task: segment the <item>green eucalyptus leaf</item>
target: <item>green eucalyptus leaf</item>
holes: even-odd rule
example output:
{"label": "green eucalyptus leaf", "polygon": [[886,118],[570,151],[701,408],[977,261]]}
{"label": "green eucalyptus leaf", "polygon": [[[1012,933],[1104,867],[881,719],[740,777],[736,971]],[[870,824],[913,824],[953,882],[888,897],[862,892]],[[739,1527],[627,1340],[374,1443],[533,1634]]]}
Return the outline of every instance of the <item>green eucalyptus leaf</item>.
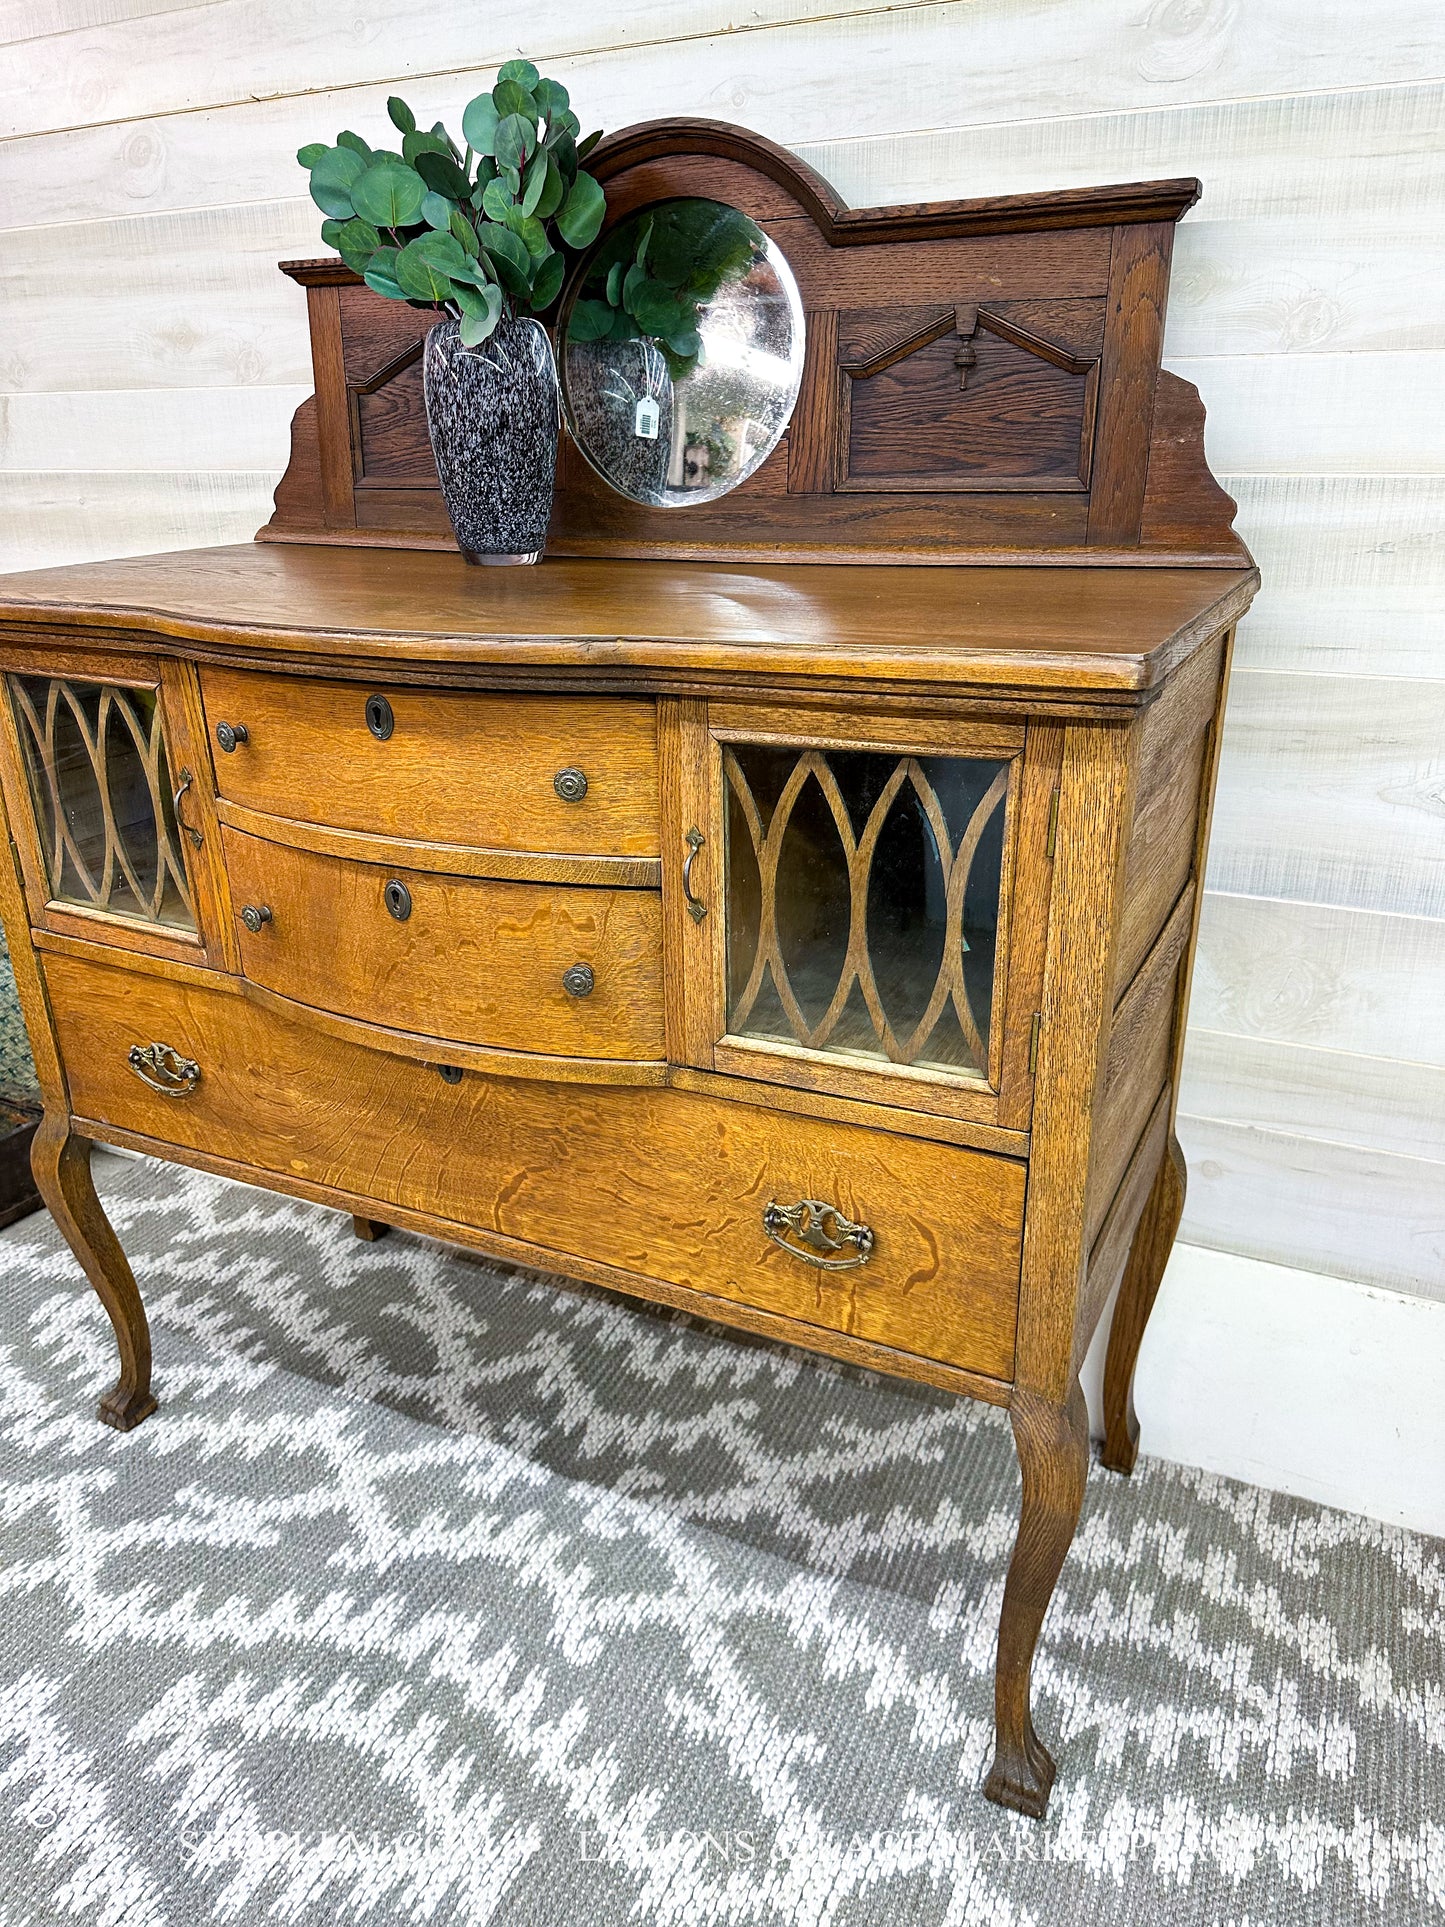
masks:
{"label": "green eucalyptus leaf", "polygon": [[449,276],[455,274],[466,275],[469,267],[468,257],[457,238],[450,233],[431,231],[417,238],[403,252],[425,262],[436,270]]}
{"label": "green eucalyptus leaf", "polygon": [[447,271],[433,263],[424,251],[430,242],[449,241],[459,257],[461,249],[450,237],[432,234],[409,243],[398,252],[394,265],[395,278],[406,294],[421,301],[438,303],[450,298],[452,294],[451,276]]}
{"label": "green eucalyptus leaf", "polygon": [[668,337],[666,345],[679,357],[690,360],[700,355],[702,347],[701,337],[695,329],[690,329]]}
{"label": "green eucalyptus leaf", "polygon": [[345,221],[335,218],[329,218],[323,221],[321,228],[321,239],[323,244],[334,249],[338,246],[341,233],[346,225]]}
{"label": "green eucalyptus leaf", "polygon": [[507,222],[515,204],[503,181],[495,178],[485,189],[482,200],[482,209],[491,220],[502,222]]}
{"label": "green eucalyptus leaf", "polygon": [[422,218],[432,229],[443,230],[449,229],[454,208],[449,198],[429,190],[422,204],[421,213]]}
{"label": "green eucalyptus leaf", "polygon": [[478,244],[475,231],[465,215],[458,209],[453,208],[449,222],[449,231],[456,238],[463,250],[470,258],[475,259],[478,254]]}
{"label": "green eucalyptus leaf", "polygon": [[579,173],[556,216],[556,225],[563,240],[574,248],[581,249],[590,245],[600,228],[606,209],[605,196],[601,187],[590,175]]}
{"label": "green eucalyptus leaf", "polygon": [[570,97],[567,90],[560,82],[546,78],[539,78],[530,83],[530,90],[537,107],[546,120],[550,128],[558,117],[569,109]]}
{"label": "green eucalyptus leaf", "polygon": [[547,182],[550,156],[544,150],[539,148],[527,168],[524,179],[524,189],[521,201],[523,213],[529,216],[537,213],[539,204]]}
{"label": "green eucalyptus leaf", "polygon": [[469,103],[463,113],[462,126],[465,139],[479,155],[492,155],[495,134],[500,118],[490,93],[478,96]]}
{"label": "green eucalyptus leaf", "polygon": [[619,342],[637,338],[643,332],[636,320],[624,309],[614,310],[610,332],[611,338]]}
{"label": "green eucalyptus leaf", "polygon": [[314,168],[324,155],[330,151],[326,143],[315,142],[305,145],[298,150],[296,158],[299,164],[309,171]]}
{"label": "green eucalyptus leaf", "polygon": [[645,224],[636,250],[635,261],[640,268],[645,265],[652,236],[654,224],[650,217]]}
{"label": "green eucalyptus leaf", "polygon": [[397,281],[393,272],[397,249],[386,247],[377,251],[365,272],[364,281],[375,291],[392,299],[407,299],[406,294]]}
{"label": "green eucalyptus leaf", "polygon": [[520,198],[522,187],[522,177],[519,169],[509,166],[499,167],[498,176],[505,186],[510,196],[514,199]]}
{"label": "green eucalyptus leaf", "polygon": [[426,188],[442,194],[459,203],[468,199],[471,192],[471,184],[467,176],[449,154],[428,150],[417,154],[414,165]]}
{"label": "green eucalyptus leaf", "polygon": [[622,297],[621,290],[622,286],[623,268],[621,261],[616,261],[609,270],[606,281],[606,300],[611,307],[616,308],[621,304]]}
{"label": "green eucalyptus leaf", "polygon": [[444,137],[428,131],[414,130],[403,137],[402,151],[403,159],[409,165],[414,165],[418,156],[423,153],[437,153],[451,157],[450,145]]}
{"label": "green eucalyptus leaf", "polygon": [[404,134],[414,131],[416,125],[415,116],[405,101],[398,97],[393,96],[388,99],[387,104],[388,115],[394,125]]}
{"label": "green eucalyptus leaf", "polygon": [[539,77],[539,72],[535,65],[522,57],[508,61],[501,66],[498,72],[498,81],[513,81],[529,91],[535,90]]}
{"label": "green eucalyptus leaf", "polygon": [[539,117],[537,107],[530,90],[515,80],[502,79],[492,89],[492,99],[499,115],[503,119],[514,116],[527,119],[533,130]]}
{"label": "green eucalyptus leaf", "polygon": [[[635,313],[634,301],[638,291],[645,285],[647,278],[645,270],[640,261],[635,261],[626,271],[621,288],[621,304]],[[614,301],[614,306],[620,305]]]}
{"label": "green eucalyptus leaf", "polygon": [[351,150],[368,160],[372,157],[372,150],[369,144],[360,136],[350,130],[345,130],[337,135],[337,145]]}
{"label": "green eucalyptus leaf", "polygon": [[533,121],[520,113],[513,112],[504,116],[499,122],[494,139],[494,153],[501,167],[520,170],[535,149],[536,141],[536,129]]}
{"label": "green eucalyptus leaf", "polygon": [[544,256],[537,264],[532,280],[531,303],[533,310],[539,312],[551,306],[560,293],[565,275],[565,259],[560,252],[553,251]]}
{"label": "green eucalyptus leaf", "polygon": [[490,336],[499,321],[503,306],[502,290],[496,284],[489,284],[483,289],[477,290],[475,294],[458,289],[458,298],[463,310],[460,333],[464,346],[477,347]]}
{"label": "green eucalyptus leaf", "polygon": [[539,219],[548,220],[554,215],[565,197],[566,184],[554,158],[548,154],[545,183],[534,211]]}
{"label": "green eucalyptus leaf", "polygon": [[523,242],[533,260],[541,260],[551,251],[543,224],[534,216],[526,216],[519,206],[509,213],[507,224]]}
{"label": "green eucalyptus leaf", "polygon": [[575,179],[577,172],[577,163],[575,143],[570,135],[563,135],[550,145],[551,156],[562,178],[565,193]]}
{"label": "green eucalyptus leaf", "polygon": [[495,266],[498,277],[511,294],[526,294],[530,288],[531,274],[531,257],[525,243],[507,227],[489,221],[479,230],[478,238],[480,246]]}
{"label": "green eucalyptus leaf", "polygon": [[420,214],[427,192],[427,185],[416,171],[398,162],[386,160],[372,163],[355,183],[351,198],[356,213],[379,227],[397,228],[415,221]]}
{"label": "green eucalyptus leaf", "polygon": [[598,129],[589,135],[577,145],[577,158],[579,163],[590,154],[602,137],[602,130]]}
{"label": "green eucalyptus leaf", "polygon": [[462,153],[442,122],[438,121],[432,125],[431,133],[441,139],[444,143],[447,151],[458,164],[462,165]]}
{"label": "green eucalyptus leaf", "polygon": [[568,333],[571,339],[583,342],[603,339],[611,332],[614,310],[605,301],[591,300],[580,300],[575,303],[569,320]]}
{"label": "green eucalyptus leaf", "polygon": [[335,147],[326,150],[311,171],[310,191],[313,200],[325,214],[344,219],[350,217],[354,211],[352,189],[367,170],[367,162],[350,149]]}

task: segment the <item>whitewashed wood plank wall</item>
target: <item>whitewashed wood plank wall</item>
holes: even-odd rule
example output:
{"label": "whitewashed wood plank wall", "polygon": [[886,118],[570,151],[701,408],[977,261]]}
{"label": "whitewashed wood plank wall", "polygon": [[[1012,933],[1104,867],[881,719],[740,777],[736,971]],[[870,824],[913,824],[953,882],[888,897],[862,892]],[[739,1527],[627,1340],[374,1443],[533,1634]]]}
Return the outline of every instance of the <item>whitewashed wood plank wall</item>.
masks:
{"label": "whitewashed wood plank wall", "polygon": [[293,406],[310,386],[303,299],[274,263],[318,244],[294,148],[348,124],[373,133],[398,82],[426,118],[455,114],[505,57],[524,51],[565,78],[588,125],[691,112],[744,122],[796,149],[859,205],[1197,172],[1206,194],[1179,234],[1166,358],[1206,396],[1210,459],[1234,495],[1267,586],[1241,632],[1189,1043],[1183,1129],[1193,1168],[1185,1235],[1198,1243],[1445,1299],[1445,156],[1445,11],[1436,0],[1249,0],[761,0],[736,13],[714,0],[603,0],[595,6],[356,0],[345,8],[250,0],[0,0],[0,569],[243,539],[267,516]]}

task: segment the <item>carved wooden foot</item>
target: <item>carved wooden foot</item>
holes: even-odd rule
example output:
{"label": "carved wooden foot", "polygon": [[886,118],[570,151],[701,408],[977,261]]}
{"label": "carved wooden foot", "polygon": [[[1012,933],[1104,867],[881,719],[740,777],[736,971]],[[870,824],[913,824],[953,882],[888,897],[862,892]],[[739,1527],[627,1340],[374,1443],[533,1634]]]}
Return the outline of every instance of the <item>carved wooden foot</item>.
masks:
{"label": "carved wooden foot", "polygon": [[1044,1814],[1055,1775],[1055,1763],[1034,1729],[1031,1714],[1031,1670],[1043,1621],[1076,1526],[1084,1492],[1089,1456],[1088,1420],[1082,1389],[1076,1380],[1066,1401],[1060,1404],[1026,1392],[1016,1393],[1011,1415],[1023,1486],[1019,1530],[1009,1568],[1000,1623],[996,1675],[996,1751],[984,1790],[988,1799],[1037,1819]]}
{"label": "carved wooden foot", "polygon": [[1182,1217],[1187,1181],[1186,1163],[1176,1137],[1171,1133],[1134,1237],[1112,1318],[1106,1359],[1103,1398],[1105,1435],[1100,1457],[1106,1467],[1125,1474],[1132,1471],[1138,1453],[1139,1429],[1133,1398],[1133,1380],[1142,1339]]}
{"label": "carved wooden foot", "polygon": [[371,1220],[361,1216],[353,1216],[352,1222],[355,1236],[364,1242],[376,1242],[387,1234],[392,1227],[384,1222]]}
{"label": "carved wooden foot", "polygon": [[32,1168],[37,1188],[103,1304],[114,1329],[120,1357],[120,1379],[99,1403],[98,1417],[117,1430],[129,1431],[157,1408],[151,1389],[151,1347],[147,1319],[132,1271],[97,1196],[92,1179],[90,1141],[72,1135],[65,1119],[46,1116],[39,1125],[32,1149]]}

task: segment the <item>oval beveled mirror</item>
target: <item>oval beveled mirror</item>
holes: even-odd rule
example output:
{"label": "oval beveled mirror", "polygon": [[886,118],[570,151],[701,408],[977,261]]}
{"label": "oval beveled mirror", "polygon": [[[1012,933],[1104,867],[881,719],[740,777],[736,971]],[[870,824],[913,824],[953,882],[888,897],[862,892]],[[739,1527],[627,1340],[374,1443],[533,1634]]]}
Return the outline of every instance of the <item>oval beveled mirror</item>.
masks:
{"label": "oval beveled mirror", "polygon": [[748,216],[720,202],[691,198],[661,202],[633,213],[602,239],[580,276],[564,320],[560,365],[564,404],[571,433],[592,467],[621,495],[650,506],[678,507],[716,499],[748,479],[777,445],[791,418],[802,378],[805,320],[796,283],[782,251]]}

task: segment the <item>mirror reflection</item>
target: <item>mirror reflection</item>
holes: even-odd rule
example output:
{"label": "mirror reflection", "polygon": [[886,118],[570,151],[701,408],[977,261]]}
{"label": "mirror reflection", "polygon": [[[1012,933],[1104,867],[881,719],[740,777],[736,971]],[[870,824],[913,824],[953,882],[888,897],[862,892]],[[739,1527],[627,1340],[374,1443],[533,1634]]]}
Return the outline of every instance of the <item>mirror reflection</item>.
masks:
{"label": "mirror reflection", "polygon": [[651,506],[676,507],[714,499],[739,485],[761,465],[784,433],[797,398],[803,366],[804,316],[796,284],[781,249],[738,209],[705,199],[677,199],[637,211],[604,237],[579,281],[567,315],[561,359],[563,396],[571,432],[591,465],[622,495]]}

